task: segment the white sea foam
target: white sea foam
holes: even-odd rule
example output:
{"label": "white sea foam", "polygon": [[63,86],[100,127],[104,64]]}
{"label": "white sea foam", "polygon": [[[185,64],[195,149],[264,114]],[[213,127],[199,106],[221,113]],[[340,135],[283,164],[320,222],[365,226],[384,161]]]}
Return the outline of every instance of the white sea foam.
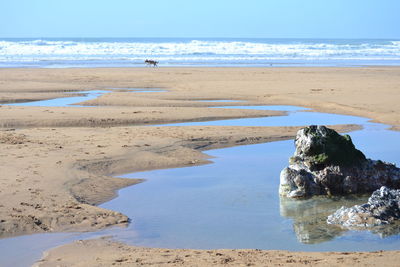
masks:
{"label": "white sea foam", "polygon": [[345,41],[341,40],[327,41],[291,40],[287,41],[263,40],[246,41],[240,40],[179,40],[166,41],[132,40],[114,40],[87,41],[53,40],[0,40],[0,62],[26,62],[49,61],[68,61],[113,60],[140,61],[149,57],[166,61],[206,61],[218,61],[279,60],[400,60],[400,41],[395,40],[391,41],[368,40],[362,41]]}

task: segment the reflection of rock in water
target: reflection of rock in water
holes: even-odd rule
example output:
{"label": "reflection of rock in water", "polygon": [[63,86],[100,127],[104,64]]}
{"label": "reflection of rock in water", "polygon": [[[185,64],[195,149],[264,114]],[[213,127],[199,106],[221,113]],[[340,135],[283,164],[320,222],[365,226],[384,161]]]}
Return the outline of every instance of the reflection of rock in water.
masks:
{"label": "reflection of rock in water", "polygon": [[341,228],[328,225],[326,223],[325,217],[321,218],[316,216],[307,220],[297,221],[293,223],[294,230],[297,238],[299,242],[307,244],[311,244],[324,242],[332,239],[337,236],[341,235],[342,232],[344,232]]}
{"label": "reflection of rock in water", "polygon": [[346,231],[346,229],[343,229],[335,225],[329,225],[326,221],[327,216],[335,211],[342,206],[350,206],[362,203],[367,199],[367,196],[359,197],[360,196],[334,197],[330,197],[318,196],[311,199],[296,200],[282,197],[280,200],[280,215],[286,217],[293,219],[293,225],[298,241],[304,243],[311,244],[324,242],[330,240]]}
{"label": "reflection of rock in water", "polygon": [[382,238],[385,238],[394,235],[400,234],[400,223],[393,223],[395,224],[386,225],[377,227],[370,229],[370,232],[379,236]]}

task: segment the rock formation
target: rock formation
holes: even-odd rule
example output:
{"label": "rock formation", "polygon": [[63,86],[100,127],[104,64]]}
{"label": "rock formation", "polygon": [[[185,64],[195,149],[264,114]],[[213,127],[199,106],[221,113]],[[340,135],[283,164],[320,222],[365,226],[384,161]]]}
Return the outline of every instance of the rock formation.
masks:
{"label": "rock formation", "polygon": [[383,185],[381,188],[373,192],[367,203],[360,205],[356,205],[350,208],[342,207],[333,214],[328,217],[327,222],[330,224],[335,224],[352,229],[373,227],[390,224],[400,219],[400,190],[391,190]]}
{"label": "rock formation", "polygon": [[392,188],[400,188],[400,170],[395,165],[377,160],[367,159],[362,152],[356,149],[349,135],[340,135],[335,131],[324,126],[309,126],[298,131],[295,141],[296,150],[294,156],[289,159],[289,167],[283,169],[280,175],[280,186],[279,191],[281,196],[295,198],[316,195],[340,195],[354,193],[364,193],[371,192],[383,186],[388,186]]}

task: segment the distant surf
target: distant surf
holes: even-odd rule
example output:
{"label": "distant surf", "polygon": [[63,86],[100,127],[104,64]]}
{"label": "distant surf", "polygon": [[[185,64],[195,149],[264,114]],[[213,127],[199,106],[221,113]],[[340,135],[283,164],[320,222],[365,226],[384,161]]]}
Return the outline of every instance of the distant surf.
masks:
{"label": "distant surf", "polygon": [[69,38],[45,39],[0,39],[0,67],[44,67],[48,68],[67,67],[142,67],[145,59],[153,59],[159,61],[161,66],[294,66],[335,66],[400,65],[400,40],[358,39],[354,40],[338,39],[245,39],[199,38],[195,39],[185,38],[83,38],[79,39]]}

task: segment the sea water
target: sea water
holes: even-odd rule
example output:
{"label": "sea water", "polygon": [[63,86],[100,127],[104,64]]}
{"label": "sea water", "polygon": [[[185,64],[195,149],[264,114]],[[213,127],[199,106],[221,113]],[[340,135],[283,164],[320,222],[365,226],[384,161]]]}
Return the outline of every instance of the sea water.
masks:
{"label": "sea water", "polygon": [[241,66],[245,67],[254,66],[353,66],[380,65],[400,65],[400,39],[295,39],[229,38],[30,38],[18,39],[12,38],[4,39],[0,40],[0,67],[31,67],[52,68],[75,67],[145,67],[144,60],[150,59],[159,61],[159,66]]}

